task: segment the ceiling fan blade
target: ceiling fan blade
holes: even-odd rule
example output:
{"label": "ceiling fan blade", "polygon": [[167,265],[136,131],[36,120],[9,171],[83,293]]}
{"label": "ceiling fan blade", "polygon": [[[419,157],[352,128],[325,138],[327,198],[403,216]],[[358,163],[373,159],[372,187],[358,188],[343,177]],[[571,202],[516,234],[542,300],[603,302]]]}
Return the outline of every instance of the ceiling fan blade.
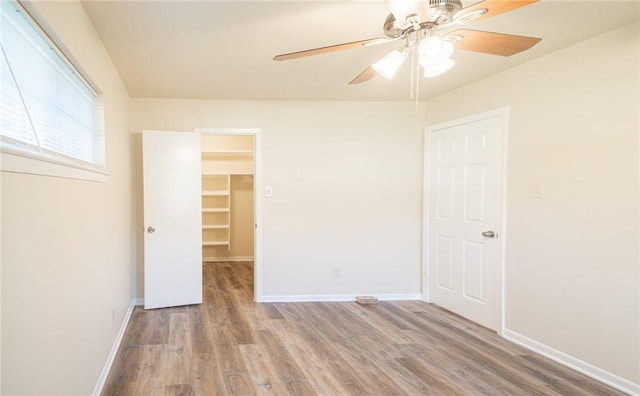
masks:
{"label": "ceiling fan blade", "polygon": [[372,79],[378,74],[372,66],[369,66],[351,81],[350,80],[349,85],[358,84]]}
{"label": "ceiling fan blade", "polygon": [[462,36],[461,40],[455,43],[456,48],[472,51],[502,56],[510,56],[526,50],[530,48],[543,39],[537,38],[490,32],[464,29],[458,29],[447,36]]}
{"label": "ceiling fan blade", "polygon": [[276,61],[281,61],[328,53],[345,50],[356,48],[364,46],[384,43],[396,40],[391,40],[384,38],[373,38],[375,39],[370,39],[352,42],[317,48],[300,51],[284,54],[277,55],[272,59]]}
{"label": "ceiling fan blade", "polygon": [[483,9],[483,8],[489,11],[485,14],[472,20],[474,22],[483,20],[500,14],[514,10],[521,7],[526,6],[539,1],[540,0],[484,0],[465,8],[461,12],[465,13]]}

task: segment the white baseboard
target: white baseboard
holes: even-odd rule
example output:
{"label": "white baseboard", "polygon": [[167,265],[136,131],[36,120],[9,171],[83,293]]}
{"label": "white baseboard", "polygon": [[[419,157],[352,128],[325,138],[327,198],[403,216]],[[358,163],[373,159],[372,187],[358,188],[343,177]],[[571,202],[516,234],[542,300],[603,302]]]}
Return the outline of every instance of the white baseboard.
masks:
{"label": "white baseboard", "polygon": [[203,262],[231,262],[250,261],[254,261],[254,257],[248,256],[238,256],[234,257],[203,257]]}
{"label": "white baseboard", "polygon": [[377,298],[381,301],[417,300],[421,300],[421,296],[418,292],[414,294],[369,294],[347,295],[263,295],[261,301],[262,303],[285,302],[334,302],[355,301],[357,296],[373,296]]}
{"label": "white baseboard", "polygon": [[623,392],[633,395],[640,395],[640,384],[637,384],[569,355],[511,330],[504,329],[504,337],[509,340],[548,358],[586,375]]}
{"label": "white baseboard", "polygon": [[136,305],[135,299],[130,305],[123,319],[121,326],[115,339],[114,343],[105,363],[105,364],[92,393],[93,396],[99,396],[102,392],[108,376],[125,333],[126,329]]}
{"label": "white baseboard", "polygon": [[144,298],[137,298],[133,300],[133,305],[138,306],[144,306]]}

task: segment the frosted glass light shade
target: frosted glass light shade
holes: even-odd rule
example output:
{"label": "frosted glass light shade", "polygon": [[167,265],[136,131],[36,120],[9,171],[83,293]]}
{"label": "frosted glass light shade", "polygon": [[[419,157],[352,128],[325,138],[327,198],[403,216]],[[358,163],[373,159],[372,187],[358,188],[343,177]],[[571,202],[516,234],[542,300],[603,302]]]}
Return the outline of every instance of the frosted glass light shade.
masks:
{"label": "frosted glass light shade", "polygon": [[446,58],[440,62],[423,65],[424,71],[424,77],[429,78],[442,74],[450,69],[454,66],[455,62],[450,58]]}
{"label": "frosted glass light shade", "polygon": [[419,52],[422,57],[435,58],[448,58],[452,55],[453,51],[453,45],[451,42],[443,40],[437,37],[428,37],[423,40],[419,45]]}
{"label": "frosted glass light shade", "polygon": [[389,80],[392,79],[395,74],[400,67],[404,62],[406,58],[406,51],[402,51],[394,50],[388,54],[380,60],[372,65],[372,68],[378,73]]}
{"label": "frosted glass light shade", "polygon": [[420,42],[418,49],[420,57],[419,58],[419,63],[424,69],[424,76],[428,78],[437,76],[449,70],[455,63],[450,57],[453,53],[454,48],[452,43],[441,39],[437,37],[429,37]]}

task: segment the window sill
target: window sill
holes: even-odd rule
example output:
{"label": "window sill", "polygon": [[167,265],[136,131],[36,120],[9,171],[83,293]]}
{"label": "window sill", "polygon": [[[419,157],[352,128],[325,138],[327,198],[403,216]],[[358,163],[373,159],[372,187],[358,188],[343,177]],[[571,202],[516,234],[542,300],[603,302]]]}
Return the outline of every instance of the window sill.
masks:
{"label": "window sill", "polygon": [[81,180],[105,183],[109,181],[109,174],[105,171],[91,166],[41,154],[28,152],[3,146],[0,149],[0,171],[5,172],[21,173]]}

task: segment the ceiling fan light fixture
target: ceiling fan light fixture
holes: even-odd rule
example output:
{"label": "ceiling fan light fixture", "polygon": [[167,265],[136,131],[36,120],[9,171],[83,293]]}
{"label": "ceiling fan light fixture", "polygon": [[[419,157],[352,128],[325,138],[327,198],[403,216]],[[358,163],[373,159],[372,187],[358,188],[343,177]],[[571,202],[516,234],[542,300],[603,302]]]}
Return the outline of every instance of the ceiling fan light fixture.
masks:
{"label": "ceiling fan light fixture", "polygon": [[433,63],[425,65],[422,65],[424,69],[424,77],[429,78],[434,77],[444,73],[453,67],[455,63],[451,58],[447,58],[442,61],[437,63]]}
{"label": "ceiling fan light fixture", "polygon": [[403,49],[402,51],[394,50],[372,65],[372,68],[379,74],[387,79],[391,80],[397,71],[406,59],[407,55],[407,50]]}
{"label": "ceiling fan light fixture", "polygon": [[463,9],[463,5],[461,0],[430,0],[430,8],[431,16],[433,20],[437,20],[438,26],[447,25],[451,23],[455,14]]}
{"label": "ceiling fan light fixture", "polygon": [[425,12],[428,13],[429,7],[429,0],[388,0],[388,4],[389,8],[395,19],[401,23],[407,21],[408,17],[424,16]]}
{"label": "ceiling fan light fixture", "polygon": [[419,53],[421,57],[442,59],[443,58],[448,58],[452,55],[453,51],[453,44],[450,42],[442,39],[438,37],[427,37],[418,45]]}

